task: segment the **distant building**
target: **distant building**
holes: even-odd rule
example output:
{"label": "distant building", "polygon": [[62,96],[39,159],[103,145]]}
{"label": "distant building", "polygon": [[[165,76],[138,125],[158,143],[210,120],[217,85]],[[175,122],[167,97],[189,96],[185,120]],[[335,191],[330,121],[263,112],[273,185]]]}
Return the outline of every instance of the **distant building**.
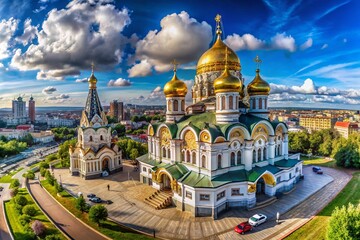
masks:
{"label": "distant building", "polygon": [[36,117],[35,108],[35,102],[32,96],[31,95],[29,102],[28,111],[28,115],[31,122],[32,123],[36,122],[35,121],[35,115]]}
{"label": "distant building", "polygon": [[31,133],[32,136],[35,143],[48,143],[54,141],[54,135],[52,131],[41,131],[39,132],[35,132]]}
{"label": "distant building", "polygon": [[51,118],[47,119],[47,125],[51,127],[60,127],[64,126],[66,127],[70,127],[74,126],[75,122],[75,120],[71,119],[66,119],[54,117],[55,118]]}
{"label": "distant building", "polygon": [[121,121],[124,120],[124,106],[123,102],[118,102],[117,100],[113,100],[115,101],[110,102],[110,110],[108,115],[117,119],[117,121]]}
{"label": "distant building", "polygon": [[23,101],[22,97],[19,96],[17,99],[12,101],[12,108],[13,118],[25,118],[27,117],[26,112],[26,103],[27,102]]}
{"label": "distant building", "polygon": [[340,135],[344,136],[343,137],[347,139],[349,135],[353,133],[358,131],[358,125],[357,123],[345,122],[341,122],[337,121],[334,127],[334,129],[341,134]]}
{"label": "distant building", "polygon": [[309,131],[319,130],[326,129],[333,129],[336,121],[336,118],[326,117],[321,117],[305,116],[301,116],[299,120],[299,125],[303,127]]}
{"label": "distant building", "polygon": [[0,128],[0,136],[3,136],[7,138],[8,139],[19,139],[25,137],[28,133],[33,131],[33,125],[20,125],[15,129],[10,129]]}

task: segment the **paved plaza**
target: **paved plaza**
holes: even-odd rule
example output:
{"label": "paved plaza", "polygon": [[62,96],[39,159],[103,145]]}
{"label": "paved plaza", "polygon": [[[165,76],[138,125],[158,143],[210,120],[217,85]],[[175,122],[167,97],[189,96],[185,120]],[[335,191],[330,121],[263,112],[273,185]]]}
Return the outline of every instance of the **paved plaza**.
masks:
{"label": "paved plaza", "polygon": [[[207,217],[192,217],[190,213],[177,210],[173,207],[160,210],[156,210],[144,203],[143,199],[155,191],[151,187],[139,182],[139,173],[134,171],[132,166],[124,165],[124,171],[101,179],[87,180],[70,175],[67,169],[55,169],[55,177],[62,182],[64,187],[75,195],[80,191],[85,195],[93,193],[105,200],[110,200],[114,203],[107,206],[110,218],[124,225],[153,235],[154,229],[157,237],[173,239],[280,239],[306,222],[330,201],[347,183],[352,178],[349,174],[334,169],[324,168],[324,175],[318,175],[312,172],[310,167],[304,167],[305,179],[296,184],[295,190],[288,194],[283,196],[276,202],[260,209],[248,211],[238,208],[234,208],[220,215],[218,220]],[[234,227],[239,223],[246,220],[255,213],[262,213],[267,215],[269,219],[266,223],[257,227],[250,233],[240,236],[233,231]],[[275,221],[275,216],[279,211],[282,221],[278,226]],[[110,191],[106,188],[109,183]]]}

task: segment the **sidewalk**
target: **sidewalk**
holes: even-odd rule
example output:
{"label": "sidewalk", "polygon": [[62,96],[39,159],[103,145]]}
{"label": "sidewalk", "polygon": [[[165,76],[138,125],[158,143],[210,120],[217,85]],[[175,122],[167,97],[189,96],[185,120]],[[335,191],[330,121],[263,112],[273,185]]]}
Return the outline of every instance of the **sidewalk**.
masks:
{"label": "sidewalk", "polygon": [[9,193],[9,185],[11,184],[2,183],[0,186],[2,186],[4,187],[3,191],[0,192],[1,195],[0,200],[0,239],[3,240],[10,240],[12,239],[8,230],[6,223],[3,206],[3,201],[7,200],[10,198]]}

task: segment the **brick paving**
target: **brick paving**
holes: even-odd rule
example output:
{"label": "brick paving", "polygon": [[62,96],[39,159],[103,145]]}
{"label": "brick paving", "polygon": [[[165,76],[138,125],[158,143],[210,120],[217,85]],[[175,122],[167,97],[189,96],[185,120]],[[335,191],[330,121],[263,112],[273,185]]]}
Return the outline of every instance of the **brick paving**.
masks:
{"label": "brick paving", "polygon": [[[298,183],[295,190],[288,194],[283,196],[276,202],[260,209],[250,211],[234,208],[220,215],[218,220],[207,217],[196,218],[187,212],[178,211],[173,207],[160,210],[156,210],[144,203],[142,199],[148,196],[149,192],[153,191],[151,187],[139,182],[139,173],[133,171],[133,167],[125,165],[124,172],[115,174],[102,179],[86,180],[70,175],[67,169],[55,169],[55,177],[59,179],[60,175],[64,186],[74,195],[81,191],[85,196],[89,193],[93,193],[105,200],[112,200],[113,204],[107,206],[110,218],[124,225],[151,234],[155,231],[157,237],[172,239],[279,239],[296,229],[307,221],[329,202],[347,183],[352,177],[348,174],[335,169],[324,168],[324,175],[318,175],[312,172],[310,167],[304,167],[305,179]],[[239,236],[232,230],[238,223],[246,220],[255,213],[262,213],[268,216],[268,222],[255,228],[251,233]],[[276,212],[280,212],[282,223],[277,225],[274,220]],[[106,184],[110,184],[110,191],[107,190]]]}

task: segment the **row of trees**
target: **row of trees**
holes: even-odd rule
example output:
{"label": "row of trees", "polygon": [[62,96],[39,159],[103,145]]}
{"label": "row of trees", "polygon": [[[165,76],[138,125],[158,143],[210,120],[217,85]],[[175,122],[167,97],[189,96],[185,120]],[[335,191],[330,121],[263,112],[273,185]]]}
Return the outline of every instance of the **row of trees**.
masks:
{"label": "row of trees", "polygon": [[0,140],[0,158],[7,156],[15,155],[27,149],[28,145],[26,142],[22,142],[17,140],[4,141]]}
{"label": "row of trees", "polygon": [[76,131],[76,128],[60,127],[58,128],[53,128],[52,131],[54,133],[54,137],[55,141],[60,141],[72,139],[75,135]]}
{"label": "row of trees", "polygon": [[360,239],[360,203],[356,207],[350,203],[348,206],[342,206],[341,208],[337,207],[332,213],[329,223],[327,231],[327,238],[330,240],[335,240],[340,239],[345,240]]}
{"label": "row of trees", "polygon": [[134,160],[138,157],[147,153],[148,149],[147,144],[142,143],[135,141],[131,139],[120,139],[117,144],[122,150],[122,157],[125,159],[130,159]]}

